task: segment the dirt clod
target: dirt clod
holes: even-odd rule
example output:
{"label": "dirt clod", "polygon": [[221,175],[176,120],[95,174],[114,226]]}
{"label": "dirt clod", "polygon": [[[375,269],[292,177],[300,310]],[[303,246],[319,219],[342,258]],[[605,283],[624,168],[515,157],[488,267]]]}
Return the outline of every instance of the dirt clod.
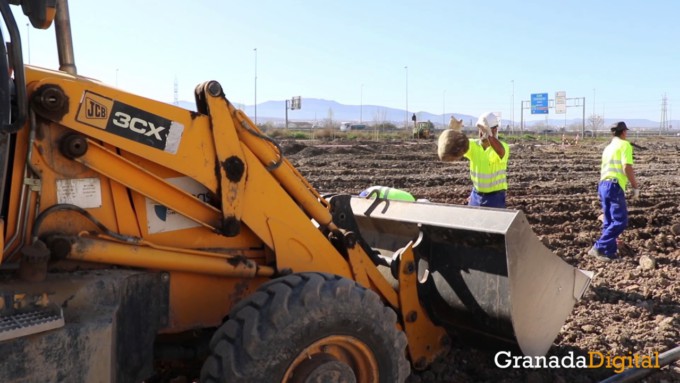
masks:
{"label": "dirt clod", "polygon": [[650,270],[655,269],[656,265],[656,260],[652,257],[646,255],[642,255],[644,256],[641,256],[639,261],[640,267],[644,270]]}

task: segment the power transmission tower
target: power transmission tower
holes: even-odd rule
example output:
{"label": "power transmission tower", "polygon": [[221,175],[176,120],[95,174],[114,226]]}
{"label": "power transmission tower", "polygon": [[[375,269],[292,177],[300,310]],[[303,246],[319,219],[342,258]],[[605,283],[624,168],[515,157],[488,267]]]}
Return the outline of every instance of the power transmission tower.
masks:
{"label": "power transmission tower", "polygon": [[667,97],[665,93],[662,98],[661,116],[660,123],[659,135],[666,132],[668,129],[667,111],[668,107],[667,102]]}
{"label": "power transmission tower", "polygon": [[174,82],[174,105],[179,105],[178,92],[178,82],[177,77],[175,77]]}

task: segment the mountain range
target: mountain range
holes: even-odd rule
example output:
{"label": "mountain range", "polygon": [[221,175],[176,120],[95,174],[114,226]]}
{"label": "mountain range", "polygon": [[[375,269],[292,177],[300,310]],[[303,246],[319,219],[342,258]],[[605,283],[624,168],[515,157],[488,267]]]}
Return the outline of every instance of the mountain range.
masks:
{"label": "mountain range", "polygon": [[[288,123],[305,122],[316,124],[322,124],[330,120],[335,124],[342,122],[361,123],[368,125],[383,122],[391,122],[398,126],[403,126],[405,122],[410,122],[413,112],[406,113],[405,109],[400,109],[374,105],[346,105],[330,100],[310,98],[306,99],[301,100],[301,108],[296,110],[288,110]],[[284,126],[286,116],[286,106],[291,104],[285,100],[280,101],[268,101],[257,104],[257,124],[271,123],[277,126]],[[438,114],[425,111],[415,112],[418,121],[430,120],[436,127],[441,128],[447,126],[452,113]],[[660,122],[646,119],[624,119],[630,128],[659,129]],[[455,119],[462,119],[466,126],[474,126],[478,117],[476,116],[459,113],[453,113]],[[251,119],[255,120],[255,109],[252,105],[234,104],[237,108],[242,109]],[[547,123],[548,127],[559,128],[565,125],[565,118],[548,118]],[[525,121],[525,127],[546,126],[546,119],[537,121]],[[179,101],[178,106],[195,111],[194,102]],[[576,125],[580,126],[582,122],[581,118],[566,120],[566,126]],[[605,118],[604,127],[622,119],[618,118]],[[513,125],[510,119],[501,119],[501,126]],[[676,120],[668,122],[671,128],[679,126]],[[519,127],[520,121],[515,120],[515,126]],[[588,125],[588,116],[586,116],[586,125]]]}

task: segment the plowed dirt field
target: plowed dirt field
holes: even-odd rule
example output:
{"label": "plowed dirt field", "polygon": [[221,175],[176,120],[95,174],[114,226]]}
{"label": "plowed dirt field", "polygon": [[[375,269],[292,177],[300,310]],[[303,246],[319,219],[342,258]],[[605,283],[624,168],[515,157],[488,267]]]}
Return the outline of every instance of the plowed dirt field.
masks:
{"label": "plowed dirt field", "polygon": [[[596,273],[591,286],[565,323],[548,355],[587,355],[590,351],[617,356],[659,353],[680,345],[680,177],[680,139],[653,137],[629,140],[634,143],[635,170],[641,186],[641,199],[629,202],[629,226],[620,239],[622,260],[608,263],[588,257],[586,253],[600,234],[601,212],[597,191],[601,153],[609,139],[589,140],[566,146],[545,141],[507,141],[510,145],[507,204],[509,209],[520,209],[525,213],[534,231],[549,249],[571,265]],[[408,190],[417,197],[440,203],[465,204],[470,191],[470,184],[467,160],[446,164],[437,160],[435,141],[283,141],[282,146],[288,158],[316,189],[322,192],[357,194],[367,186],[380,185]],[[613,369],[545,368],[497,368],[494,363],[494,351],[476,349],[456,344],[454,338],[454,346],[446,357],[436,362],[426,371],[414,373],[409,380],[416,382],[596,382],[613,375]],[[647,382],[680,382],[680,361],[646,378]],[[655,259],[655,265],[643,262],[649,258]]]}

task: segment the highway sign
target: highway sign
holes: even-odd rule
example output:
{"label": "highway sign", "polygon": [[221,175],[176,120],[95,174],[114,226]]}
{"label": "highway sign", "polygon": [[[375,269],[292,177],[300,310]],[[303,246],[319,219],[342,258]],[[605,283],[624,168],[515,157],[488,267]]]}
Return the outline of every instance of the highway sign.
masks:
{"label": "highway sign", "polygon": [[531,94],[531,114],[549,114],[549,104],[548,93],[538,93],[536,94]]}
{"label": "highway sign", "polygon": [[555,94],[555,113],[558,114],[566,114],[567,105],[566,104],[566,92],[564,91],[557,91]]}

